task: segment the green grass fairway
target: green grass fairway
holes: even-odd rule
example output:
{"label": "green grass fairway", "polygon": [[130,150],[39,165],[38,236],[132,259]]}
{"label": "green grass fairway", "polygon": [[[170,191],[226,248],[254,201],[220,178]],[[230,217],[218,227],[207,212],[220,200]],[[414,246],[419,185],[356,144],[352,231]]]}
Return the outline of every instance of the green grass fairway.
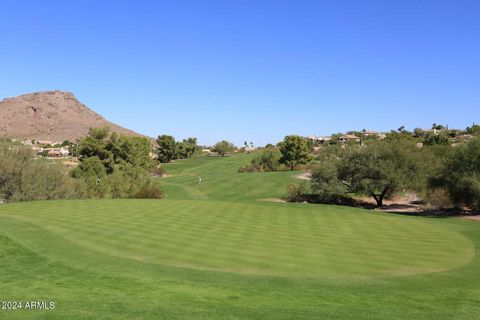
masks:
{"label": "green grass fairway", "polygon": [[[0,205],[0,301],[56,301],[56,309],[49,311],[0,311],[0,319],[383,319],[478,319],[480,314],[480,260],[477,253],[480,246],[480,223],[455,219],[416,218],[335,206],[262,202],[257,199],[283,197],[287,183],[294,183],[291,172],[238,174],[236,170],[252,156],[240,155],[223,159],[202,157],[177,162],[167,166],[171,177],[158,180],[167,192],[167,200],[102,200],[37,202]],[[203,183],[198,185],[195,178],[202,175]]]}
{"label": "green grass fairway", "polygon": [[[200,199],[223,200],[241,201],[284,196],[286,192],[286,186],[290,183],[298,182],[291,178],[299,172],[274,172],[252,173],[237,173],[238,169],[242,166],[249,163],[252,156],[251,154],[241,154],[235,156],[222,158],[214,157],[196,157],[192,159],[182,160],[166,165],[167,171],[173,176],[162,179],[162,186],[167,192],[168,199]],[[199,186],[197,182],[197,176],[201,176],[203,181]]]}

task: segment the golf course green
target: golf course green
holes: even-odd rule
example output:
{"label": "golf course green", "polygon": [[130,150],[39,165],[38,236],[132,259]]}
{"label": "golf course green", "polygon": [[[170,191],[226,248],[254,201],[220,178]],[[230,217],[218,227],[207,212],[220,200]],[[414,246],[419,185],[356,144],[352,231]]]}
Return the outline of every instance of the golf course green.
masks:
{"label": "golf course green", "polygon": [[480,223],[456,218],[428,218],[403,216],[347,207],[306,204],[277,203],[264,200],[284,197],[287,184],[299,182],[293,177],[299,172],[237,173],[238,168],[247,163],[253,155],[243,154],[224,158],[199,156],[165,165],[170,176],[157,179],[166,194],[165,200],[92,200],[46,201],[0,205],[0,301],[54,301],[54,310],[0,310],[0,319],[477,319],[480,313]]}

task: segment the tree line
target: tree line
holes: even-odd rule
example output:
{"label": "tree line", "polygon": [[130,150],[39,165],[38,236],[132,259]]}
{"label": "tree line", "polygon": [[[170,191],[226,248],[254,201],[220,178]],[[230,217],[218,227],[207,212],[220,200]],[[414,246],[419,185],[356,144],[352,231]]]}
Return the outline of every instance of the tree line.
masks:
{"label": "tree line", "polygon": [[156,164],[151,155],[151,144],[149,138],[125,136],[109,132],[109,128],[92,128],[86,137],[78,142],[79,165],[71,171],[61,163],[41,158],[36,160],[31,148],[7,139],[0,139],[0,200],[9,202],[18,201],[84,198],[163,198],[163,192],[151,177],[151,173]]}
{"label": "tree line", "polygon": [[480,210],[480,137],[455,146],[439,143],[423,146],[419,145],[411,136],[399,130],[391,133],[384,140],[369,140],[362,144],[340,145],[327,144],[319,147],[304,137],[293,135],[287,136],[275,146],[271,145],[255,155],[248,165],[240,168],[238,172],[291,170],[308,168],[311,173],[311,179],[309,183],[289,185],[288,189],[289,199],[293,201],[307,201],[327,203],[353,203],[355,196],[367,196],[372,198],[378,208],[383,205],[385,199],[389,199],[402,192],[414,192],[421,195],[424,200],[438,207],[465,207],[476,210]]}
{"label": "tree line", "polygon": [[[177,142],[174,137],[170,135],[159,135],[156,141],[158,146],[157,153],[158,160],[162,163],[167,163],[173,161],[173,160],[189,158],[196,154],[200,153],[202,149],[197,143],[197,137],[191,137]],[[212,151],[217,153],[223,157],[228,154],[236,150],[234,144],[225,140],[223,140],[218,142],[213,146]]]}
{"label": "tree line", "polygon": [[464,207],[475,210],[480,210],[480,136],[470,141],[454,147],[446,145],[437,145],[426,147],[420,147],[408,139],[388,139],[381,141],[372,141],[364,145],[348,146],[331,146],[327,148],[323,148],[317,158],[317,163],[312,166],[311,181],[308,186],[290,186],[289,195],[292,200],[307,200],[328,203],[341,203],[356,195],[367,195],[373,199],[378,207],[382,206],[385,199],[391,198],[401,192],[412,191],[422,195],[424,199],[439,207],[453,207],[457,209]]}

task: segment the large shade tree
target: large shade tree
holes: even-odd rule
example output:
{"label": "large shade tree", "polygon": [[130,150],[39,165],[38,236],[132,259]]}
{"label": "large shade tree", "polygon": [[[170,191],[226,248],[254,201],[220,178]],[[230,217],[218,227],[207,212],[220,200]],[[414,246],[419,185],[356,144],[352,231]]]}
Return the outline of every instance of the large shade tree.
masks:
{"label": "large shade tree", "polygon": [[311,160],[310,153],[311,146],[306,138],[296,135],[290,135],[285,137],[283,141],[278,144],[281,155],[279,162],[288,166],[293,171],[296,164],[306,164]]}
{"label": "large shade tree", "polygon": [[177,152],[177,147],[176,142],[174,137],[169,135],[161,135],[157,138],[158,150],[158,157],[159,161],[163,163],[167,163],[175,159]]}
{"label": "large shade tree", "polygon": [[371,196],[376,202],[378,207],[382,206],[385,198],[403,190],[415,189],[421,182],[421,168],[415,155],[419,151],[413,144],[403,141],[384,141],[371,143],[365,147],[348,149],[341,157],[321,166],[312,175],[312,189],[324,195],[329,194],[347,193],[364,194]]}
{"label": "large shade tree", "polygon": [[232,152],[236,149],[235,148],[234,144],[225,140],[221,140],[223,141],[217,142],[214,146],[214,151],[221,155],[223,157],[228,153]]}

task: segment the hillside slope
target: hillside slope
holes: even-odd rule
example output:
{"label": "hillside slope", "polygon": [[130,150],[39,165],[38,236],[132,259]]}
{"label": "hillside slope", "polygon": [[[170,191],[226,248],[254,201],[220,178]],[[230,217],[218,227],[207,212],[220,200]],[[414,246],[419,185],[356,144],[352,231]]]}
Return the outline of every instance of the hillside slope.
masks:
{"label": "hillside slope", "polygon": [[108,126],[112,131],[128,135],[139,135],[139,134],[110,122],[77,100],[75,96],[69,92],[57,91],[47,91],[22,95],[17,97],[3,99],[0,103],[0,135],[22,140],[29,139],[59,141],[68,140],[73,141],[78,138],[85,136],[91,127],[99,127]]}

